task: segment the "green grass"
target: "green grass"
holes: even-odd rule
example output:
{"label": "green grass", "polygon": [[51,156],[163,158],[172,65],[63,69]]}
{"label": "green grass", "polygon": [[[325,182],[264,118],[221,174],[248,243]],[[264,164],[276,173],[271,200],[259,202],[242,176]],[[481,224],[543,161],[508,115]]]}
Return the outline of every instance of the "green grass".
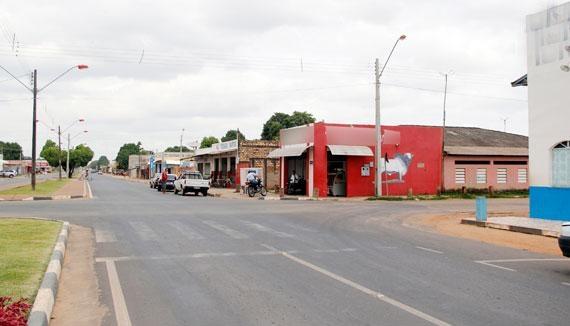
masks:
{"label": "green grass", "polygon": [[61,222],[28,219],[0,219],[0,296],[10,296],[14,299],[27,298],[32,302],[36,294],[44,274],[61,227]]}
{"label": "green grass", "polygon": [[69,179],[63,179],[61,180],[49,180],[36,184],[36,192],[32,191],[31,185],[22,186],[0,191],[0,195],[18,195],[41,196],[46,196],[52,194],[61,188],[67,183],[69,182]]}

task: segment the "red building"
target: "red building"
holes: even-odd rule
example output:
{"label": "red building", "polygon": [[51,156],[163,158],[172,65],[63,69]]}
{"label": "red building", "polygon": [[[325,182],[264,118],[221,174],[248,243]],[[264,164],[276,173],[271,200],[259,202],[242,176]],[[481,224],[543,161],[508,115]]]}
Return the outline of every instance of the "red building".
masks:
{"label": "red building", "polygon": [[[319,123],[281,130],[280,137],[280,148],[270,153],[269,157],[281,157],[281,184],[291,193],[323,196],[374,196],[374,164],[375,138],[373,125],[351,125]],[[390,195],[425,194],[435,194],[441,185],[442,145],[443,134],[441,127],[419,126],[382,126],[383,135],[382,156],[388,158],[387,163],[383,158],[381,164],[383,187],[383,193]],[[292,187],[289,181],[294,169],[299,178],[301,187]]]}
{"label": "red building", "polygon": [[[468,186],[468,181],[461,184],[455,182],[457,173],[461,171],[466,160],[455,156],[458,149],[471,149],[469,159],[479,165],[489,161],[499,164],[514,164],[513,153],[524,153],[528,137],[475,128],[451,127],[446,129],[446,137],[452,146],[443,148],[443,127],[404,125],[402,126],[382,126],[382,159],[380,163],[383,195],[435,194],[445,185],[447,189]],[[356,125],[320,123],[280,130],[280,148],[269,153],[268,158],[280,158],[280,183],[284,186],[286,193],[324,197],[329,196],[374,196],[374,168],[375,134],[373,125]],[[497,178],[502,188],[512,185],[510,181],[505,184],[503,174],[507,173],[507,180],[513,180],[512,172],[501,165],[498,169],[485,170],[489,175],[483,180],[480,176],[478,187],[485,187],[497,184]],[[526,172],[526,158],[518,156],[516,162],[525,164],[506,168],[517,168],[516,173]],[[527,186],[526,181],[517,176],[516,188]],[[294,172],[297,182],[290,182]],[[445,168],[441,165],[446,152]],[[476,150],[481,150],[482,156],[478,156]],[[483,168],[477,165],[480,175]],[[470,181],[470,171],[465,178]]]}

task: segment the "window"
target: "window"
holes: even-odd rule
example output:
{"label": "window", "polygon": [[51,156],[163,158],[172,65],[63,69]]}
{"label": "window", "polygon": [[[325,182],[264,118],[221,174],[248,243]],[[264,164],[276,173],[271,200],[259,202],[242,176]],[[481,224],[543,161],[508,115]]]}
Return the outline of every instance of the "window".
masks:
{"label": "window", "polygon": [[476,172],[476,180],[477,184],[483,184],[487,183],[487,169],[483,168],[478,168]]}
{"label": "window", "polygon": [[527,169],[523,168],[524,169],[518,169],[517,175],[518,181],[518,183],[527,183],[528,179],[527,173]]}
{"label": "window", "polygon": [[506,184],[507,182],[507,169],[505,168],[498,168],[497,171],[497,184]]}
{"label": "window", "polygon": [[465,168],[456,168],[455,171],[455,183],[458,184],[465,184]]}
{"label": "window", "polygon": [[553,165],[552,169],[553,177],[553,185],[560,187],[570,187],[570,141],[564,141],[554,146],[553,151]]}

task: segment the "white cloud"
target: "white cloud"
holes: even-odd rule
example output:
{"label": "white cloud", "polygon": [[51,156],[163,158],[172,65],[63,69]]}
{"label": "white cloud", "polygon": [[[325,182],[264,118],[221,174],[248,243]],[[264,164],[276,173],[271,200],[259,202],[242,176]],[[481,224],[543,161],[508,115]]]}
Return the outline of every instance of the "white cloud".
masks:
{"label": "white cloud", "polygon": [[[512,89],[508,83],[526,72],[524,15],[543,9],[547,1],[480,1],[476,2],[440,1],[261,1],[81,1],[62,0],[36,3],[16,2],[5,4],[0,17],[0,64],[19,75],[26,73],[29,67],[38,67],[40,86],[73,64],[88,63],[90,70],[74,71],[40,94],[39,119],[49,125],[67,125],[79,117],[87,120],[84,127],[73,127],[75,133],[88,128],[89,134],[77,138],[77,142],[87,142],[98,154],[113,157],[122,143],[141,141],[146,148],[159,150],[178,143],[181,128],[186,128],[185,139],[189,142],[208,135],[220,137],[229,129],[238,127],[250,138],[259,137],[263,122],[276,111],[308,110],[320,120],[351,123],[373,123],[373,59],[378,56],[383,61],[397,37],[404,32],[408,37],[398,48],[383,78],[382,97],[383,121],[390,124],[440,124],[443,95],[432,90],[443,90],[443,77],[437,73],[454,69],[449,79],[448,124],[503,129],[502,117],[508,117],[508,131],[527,133],[526,102],[498,98],[526,99],[526,89]],[[0,82],[0,140],[19,141],[30,154],[31,104],[30,93],[13,81]],[[39,147],[52,134],[45,126],[39,125]],[[15,33],[20,46],[17,58],[11,48],[11,33]],[[8,77],[0,73],[0,81]]]}

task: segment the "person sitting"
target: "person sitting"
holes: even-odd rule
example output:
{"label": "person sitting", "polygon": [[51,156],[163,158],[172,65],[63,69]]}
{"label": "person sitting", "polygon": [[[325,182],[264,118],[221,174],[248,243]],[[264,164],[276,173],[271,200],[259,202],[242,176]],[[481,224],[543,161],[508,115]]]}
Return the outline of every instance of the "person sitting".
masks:
{"label": "person sitting", "polygon": [[256,188],[257,188],[258,184],[258,177],[255,171],[254,170],[250,170],[247,175],[246,178],[246,182],[250,185]]}
{"label": "person sitting", "polygon": [[293,170],[290,178],[290,184],[297,184],[299,181],[300,177],[297,175],[295,170]]}

